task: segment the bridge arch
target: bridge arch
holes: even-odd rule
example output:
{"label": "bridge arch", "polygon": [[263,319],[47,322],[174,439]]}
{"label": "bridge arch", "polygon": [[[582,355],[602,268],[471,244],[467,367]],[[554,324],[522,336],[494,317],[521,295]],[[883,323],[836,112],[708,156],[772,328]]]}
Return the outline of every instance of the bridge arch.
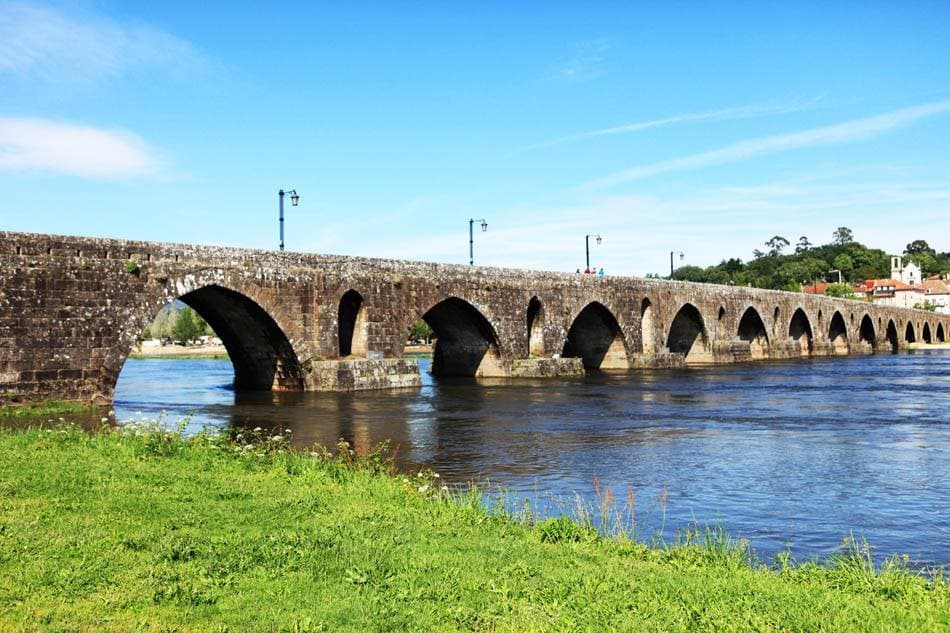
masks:
{"label": "bridge arch", "polygon": [[339,303],[337,327],[338,332],[338,349],[340,357],[354,356],[359,357],[366,357],[368,349],[368,326],[367,313],[362,295],[355,290],[351,289],[342,295]]}
{"label": "bridge arch", "polygon": [[750,306],[744,312],[739,322],[737,333],[740,340],[749,342],[750,348],[750,353],[753,360],[766,359],[769,355],[769,340],[765,324],[758,312],[754,307]]}
{"label": "bridge arch", "polygon": [[641,319],[641,351],[645,354],[656,354],[657,349],[656,342],[654,310],[650,299],[645,296],[641,303],[641,309],[640,313]]}
{"label": "bridge arch", "polygon": [[886,330],[886,339],[890,348],[892,353],[896,353],[899,349],[899,345],[897,328],[893,320],[894,319],[889,319]]}
{"label": "bridge arch", "polygon": [[810,322],[805,312],[802,308],[797,308],[793,314],[792,318],[789,324],[788,335],[791,339],[799,343],[802,356],[807,356],[811,354],[813,350],[813,333]]}
{"label": "bridge arch", "polygon": [[544,320],[545,316],[543,306],[540,300],[537,296],[533,296],[529,302],[526,313],[526,320],[528,340],[529,356],[543,356],[545,353],[544,338]]}
{"label": "bridge arch", "polygon": [[278,322],[283,320],[279,310],[268,310],[264,306],[267,302],[263,294],[250,284],[230,284],[219,271],[207,271],[204,276],[191,276],[174,283],[166,283],[159,296],[153,297],[140,306],[136,317],[132,319],[122,339],[129,341],[115,357],[113,362],[106,362],[100,374],[99,393],[104,400],[111,400],[122,368],[131,350],[131,343],[165,305],[177,299],[192,309],[207,322],[221,340],[228,353],[234,372],[234,388],[238,391],[296,391],[304,389],[304,373],[298,354],[285,328]]}
{"label": "bridge arch", "polygon": [[847,329],[844,318],[839,311],[835,311],[830,320],[828,334],[828,339],[831,345],[833,354],[849,354],[849,346]]}
{"label": "bridge arch", "polygon": [[861,321],[859,331],[859,341],[867,343],[873,347],[876,341],[876,332],[872,321],[869,315],[865,314]]}
{"label": "bridge arch", "polygon": [[936,330],[935,336],[938,343],[945,343],[945,332],[944,327],[942,323],[938,323]]}
{"label": "bridge arch", "polygon": [[932,343],[932,337],[930,325],[928,322],[924,322],[922,330],[922,341],[926,344]]}
{"label": "bridge arch", "polygon": [[904,339],[906,343],[916,343],[916,333],[912,322],[908,321],[905,331]]}
{"label": "bridge arch", "polygon": [[433,376],[464,377],[499,375],[504,373],[500,368],[501,355],[497,333],[489,321],[480,310],[467,301],[456,297],[449,297],[440,301],[425,312],[421,317],[433,330],[436,339],[431,368]]}
{"label": "bridge arch", "polygon": [[677,353],[683,355],[687,363],[698,363],[711,362],[712,358],[708,333],[702,316],[699,310],[691,303],[686,303],[678,310],[671,323],[667,339],[667,347],[671,353]]}
{"label": "bridge arch", "polygon": [[625,344],[622,330],[614,314],[603,304],[595,301],[588,304],[577,314],[570,327],[563,348],[562,357],[580,357],[586,369],[625,369],[629,367]]}

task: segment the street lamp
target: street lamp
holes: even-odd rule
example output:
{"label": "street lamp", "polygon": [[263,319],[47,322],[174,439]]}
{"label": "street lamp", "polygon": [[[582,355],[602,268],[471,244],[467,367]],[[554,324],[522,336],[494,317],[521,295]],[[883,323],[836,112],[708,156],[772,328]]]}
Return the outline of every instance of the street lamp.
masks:
{"label": "street lamp", "polygon": [[[670,278],[672,279],[674,272],[674,255],[675,251],[670,251]],[[679,252],[679,258],[682,263],[685,257],[683,252]]]}
{"label": "street lamp", "polygon": [[829,274],[833,273],[837,273],[838,279],[838,285],[842,284],[842,274],[841,270],[837,269],[833,269],[829,271],[828,270]]}
{"label": "street lamp", "polygon": [[279,197],[279,224],[280,246],[280,251],[284,251],[284,197],[285,193],[289,193],[291,198],[292,206],[297,207],[300,198],[295,189],[290,190],[286,192],[281,188],[278,193]]}
{"label": "street lamp", "polygon": [[585,243],[586,263],[586,267],[588,270],[590,269],[589,240],[590,237],[596,237],[596,244],[599,245],[602,243],[602,236],[598,234],[590,234],[585,236]]}
{"label": "street lamp", "polygon": [[480,222],[482,232],[486,232],[488,224],[484,218],[479,220],[471,219],[469,220],[470,248],[470,265],[474,265],[474,230],[473,228],[476,221]]}

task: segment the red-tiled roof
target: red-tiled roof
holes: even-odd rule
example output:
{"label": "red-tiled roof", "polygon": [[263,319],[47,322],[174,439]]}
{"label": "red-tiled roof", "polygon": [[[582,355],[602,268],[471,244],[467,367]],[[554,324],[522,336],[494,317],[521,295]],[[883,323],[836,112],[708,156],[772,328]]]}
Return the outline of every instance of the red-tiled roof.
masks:
{"label": "red-tiled roof", "polygon": [[803,286],[803,292],[807,294],[821,295],[825,294],[829,284],[825,283],[819,283],[817,284],[810,284]]}

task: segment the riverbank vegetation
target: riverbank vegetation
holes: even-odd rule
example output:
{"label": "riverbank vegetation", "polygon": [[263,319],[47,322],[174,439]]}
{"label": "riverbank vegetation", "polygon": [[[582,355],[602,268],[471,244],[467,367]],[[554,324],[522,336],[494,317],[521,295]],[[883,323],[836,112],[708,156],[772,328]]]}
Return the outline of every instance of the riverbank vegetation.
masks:
{"label": "riverbank vegetation", "polygon": [[[703,268],[696,266],[682,266],[673,271],[673,280],[738,285],[800,292],[803,284],[840,280],[841,292],[835,296],[851,296],[853,291],[849,284],[877,278],[890,278],[890,255],[883,250],[870,248],[854,240],[853,232],[848,227],[840,227],[834,232],[832,243],[817,246],[812,244],[806,236],[800,236],[794,247],[786,237],[775,235],[763,244],[767,250],[754,250],[752,259],[746,262],[738,258],[723,259],[719,264]],[[916,240],[906,245],[903,255],[904,261],[918,263],[924,275],[950,272],[950,252],[939,253],[924,240]]]}
{"label": "riverbank vegetation", "polygon": [[344,444],[337,453],[289,451],[285,434],[182,437],[174,432],[133,426],[123,431],[105,430],[92,434],[70,427],[0,432],[0,630],[358,631],[457,630],[531,631],[550,630],[939,630],[950,626],[950,590],[940,574],[928,577],[907,570],[897,558],[876,569],[864,549],[852,547],[828,562],[794,564],[785,556],[770,568],[756,561],[747,546],[712,530],[690,534],[675,546],[646,546],[618,535],[607,539],[587,524],[563,518],[542,520],[485,508],[479,492],[451,493],[434,473],[395,474],[383,451],[360,457]]}

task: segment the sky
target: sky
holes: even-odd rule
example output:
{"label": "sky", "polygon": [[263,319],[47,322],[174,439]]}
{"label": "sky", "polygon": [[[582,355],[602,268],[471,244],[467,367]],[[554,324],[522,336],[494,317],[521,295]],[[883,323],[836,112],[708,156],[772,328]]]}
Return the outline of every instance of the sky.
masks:
{"label": "sky", "polygon": [[286,208],[287,250],[467,263],[469,219],[487,220],[488,231],[475,233],[476,264],[567,271],[583,268],[585,235],[592,234],[591,263],[611,274],[667,273],[672,250],[678,264],[709,265],[732,256],[747,259],[773,235],[825,244],[837,226],[849,226],[860,242],[898,254],[913,239],[927,239],[937,250],[950,250],[950,2],[724,3],[396,2],[360,3],[0,2],[0,229],[273,249],[278,245],[277,190],[297,189],[301,205]]}

